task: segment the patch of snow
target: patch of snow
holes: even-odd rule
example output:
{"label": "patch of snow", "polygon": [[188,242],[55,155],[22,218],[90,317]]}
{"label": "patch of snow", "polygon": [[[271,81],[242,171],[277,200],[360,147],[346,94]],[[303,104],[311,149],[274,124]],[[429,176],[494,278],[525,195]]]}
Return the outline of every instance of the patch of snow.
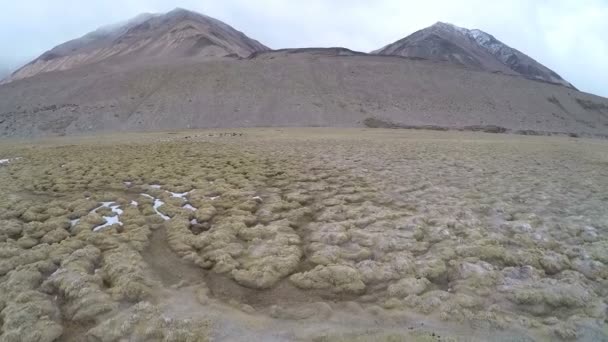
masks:
{"label": "patch of snow", "polygon": [[197,224],[198,224],[198,223],[197,219],[192,219],[190,222],[190,224],[194,225]]}
{"label": "patch of snow", "polygon": [[123,183],[128,187],[132,185],[132,182],[128,181],[124,181]]}
{"label": "patch of snow", "polygon": [[78,219],[76,219],[70,220],[71,227],[73,227],[77,224],[79,223],[80,219],[79,217]]}
{"label": "patch of snow", "polygon": [[117,224],[122,225],[122,224],[117,216],[105,217],[104,215],[104,219],[106,220],[106,223],[97,227],[96,227],[92,230],[95,232],[97,232],[103,229],[112,225]]}
{"label": "patch of snow", "polygon": [[488,35],[484,32],[480,30],[476,29],[474,29],[469,31],[469,34],[472,38],[477,40],[478,37],[481,37],[481,39],[486,39]]}
{"label": "patch of snow", "polygon": [[164,202],[158,199],[155,199],[153,207],[156,213],[160,216],[165,220],[169,220],[171,218],[161,213],[158,209],[160,206],[164,205]]}
{"label": "patch of snow", "polygon": [[115,205],[111,206],[112,202],[102,202],[105,204],[101,207],[106,206],[107,206],[117,215],[113,216],[106,216],[102,217],[106,220],[106,223],[97,227],[96,227],[92,230],[96,232],[110,226],[111,226],[115,224],[123,225],[123,223],[119,221],[119,216],[123,214],[123,210],[119,208],[119,205]]}
{"label": "patch of snow", "polygon": [[468,37],[475,41],[478,45],[487,50],[498,57],[502,62],[506,64],[507,60],[513,56],[518,57],[518,52],[498,41],[491,35],[478,29],[468,31]]}
{"label": "patch of snow", "polygon": [[210,200],[214,201],[215,200],[219,198],[220,198],[220,196],[216,196],[214,197],[210,197]]}
{"label": "patch of snow", "polygon": [[0,164],[7,164],[11,162],[12,160],[21,159],[19,158],[15,158],[11,159],[0,159]]}
{"label": "patch of snow", "polygon": [[149,186],[150,188],[157,189],[161,189],[161,185],[155,184],[153,184]]}
{"label": "patch of snow", "polygon": [[111,209],[114,212],[118,214],[116,215],[121,215],[123,214],[123,210],[119,208],[119,207],[117,204],[116,206],[112,206]]}
{"label": "patch of snow", "polygon": [[5,164],[7,164],[13,161],[19,160],[23,158],[21,157],[14,157],[16,158],[4,159],[0,159],[0,165]]}
{"label": "patch of snow", "polygon": [[191,192],[189,190],[188,192],[180,193],[168,192],[173,196],[171,197],[180,198],[184,198],[186,196]]}
{"label": "patch of snow", "polygon": [[96,213],[96,211],[104,207],[106,207],[110,208],[111,204],[115,202],[102,202],[101,201],[102,205],[92,210],[91,213]]}
{"label": "patch of snow", "polygon": [[154,197],[148,194],[144,193],[141,194],[141,195],[148,198],[153,199],[154,199]]}
{"label": "patch of snow", "polygon": [[97,227],[96,227],[92,230],[95,232],[97,232],[107,227],[111,226],[115,224],[123,225],[122,222],[119,221],[119,217],[117,216],[104,216],[104,218],[106,221],[106,223]]}
{"label": "patch of snow", "polygon": [[198,209],[189,204],[185,204],[183,207],[183,208],[188,210],[195,211]]}
{"label": "patch of snow", "polygon": [[131,204],[132,206],[136,206],[137,207],[138,206],[138,202],[133,200],[132,199]]}

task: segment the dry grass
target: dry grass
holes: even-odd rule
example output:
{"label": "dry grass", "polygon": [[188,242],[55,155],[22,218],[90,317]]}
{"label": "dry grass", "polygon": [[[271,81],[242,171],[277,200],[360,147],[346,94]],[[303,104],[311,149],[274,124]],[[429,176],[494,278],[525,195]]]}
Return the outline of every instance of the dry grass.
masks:
{"label": "dry grass", "polygon": [[[435,334],[455,339],[512,336],[539,338],[606,338],[608,283],[608,147],[606,141],[545,137],[524,137],[476,133],[393,130],[281,129],[250,129],[231,134],[215,131],[199,131],[53,139],[29,143],[4,142],[0,147],[0,159],[12,159],[0,167],[0,331],[4,340],[52,341],[60,336],[62,340],[118,341],[121,337],[133,340],[196,341],[210,337],[233,341],[248,333],[260,339],[279,336],[279,340],[406,340],[413,337],[432,341]],[[93,229],[117,214],[101,202],[111,202],[121,210],[118,223],[94,233]],[[397,328],[394,334],[373,332],[370,328]]]}

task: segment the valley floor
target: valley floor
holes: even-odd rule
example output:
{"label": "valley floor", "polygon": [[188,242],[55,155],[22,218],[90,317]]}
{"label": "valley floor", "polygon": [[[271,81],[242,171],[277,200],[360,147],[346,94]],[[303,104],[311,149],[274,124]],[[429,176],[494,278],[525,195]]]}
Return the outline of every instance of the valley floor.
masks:
{"label": "valley floor", "polygon": [[369,129],[251,129],[137,133],[0,142],[0,341],[537,341],[562,340],[608,341],[608,141],[562,137],[532,137],[478,133]]}

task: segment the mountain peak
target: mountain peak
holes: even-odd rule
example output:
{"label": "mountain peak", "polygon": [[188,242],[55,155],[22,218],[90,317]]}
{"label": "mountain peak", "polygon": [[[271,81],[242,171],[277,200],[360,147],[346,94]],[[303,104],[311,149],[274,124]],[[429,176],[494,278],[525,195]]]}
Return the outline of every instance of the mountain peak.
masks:
{"label": "mountain peak", "polygon": [[177,7],[172,10],[168,12],[167,13],[167,14],[174,13],[195,13],[195,12],[179,7]]}
{"label": "mountain peak", "polygon": [[455,25],[451,23],[444,22],[438,21],[433,25],[428,28],[435,28],[451,30],[455,30],[459,32],[464,32],[469,31],[468,29]]}
{"label": "mountain peak", "polygon": [[12,74],[8,81],[30,77],[40,73],[65,70],[109,60],[117,61],[119,56],[121,63],[131,62],[136,63],[147,58],[217,58],[229,56],[247,57],[256,52],[266,51],[270,49],[223,22],[198,13],[181,8],[177,8],[164,14],[141,14],[124,22],[100,28],[81,37],[55,47]]}
{"label": "mountain peak", "polygon": [[573,86],[556,73],[525,54],[501,42],[490,34],[478,29],[469,29],[439,21],[429,27],[418,31],[405,38],[373,52],[382,55],[395,55],[409,57],[414,57],[447,62],[487,71],[518,75],[534,80],[558,84],[573,88]]}
{"label": "mountain peak", "polygon": [[450,23],[439,21],[436,22],[436,23],[431,26],[432,27],[447,27],[451,28],[458,27],[455,25]]}
{"label": "mountain peak", "polygon": [[174,18],[184,18],[188,17],[193,18],[201,18],[205,17],[203,14],[185,9],[184,8],[176,7],[176,8],[164,14],[165,17]]}

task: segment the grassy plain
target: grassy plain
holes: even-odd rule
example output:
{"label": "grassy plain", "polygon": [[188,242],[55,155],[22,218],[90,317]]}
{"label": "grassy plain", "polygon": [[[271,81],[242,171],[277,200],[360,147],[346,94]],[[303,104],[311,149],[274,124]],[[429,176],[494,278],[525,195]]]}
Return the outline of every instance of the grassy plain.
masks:
{"label": "grassy plain", "polygon": [[367,129],[256,129],[114,134],[24,141],[6,140],[0,143],[0,182],[0,341],[170,341],[239,340],[365,341],[599,340],[608,340],[608,141],[557,137],[532,137],[478,133]]}

